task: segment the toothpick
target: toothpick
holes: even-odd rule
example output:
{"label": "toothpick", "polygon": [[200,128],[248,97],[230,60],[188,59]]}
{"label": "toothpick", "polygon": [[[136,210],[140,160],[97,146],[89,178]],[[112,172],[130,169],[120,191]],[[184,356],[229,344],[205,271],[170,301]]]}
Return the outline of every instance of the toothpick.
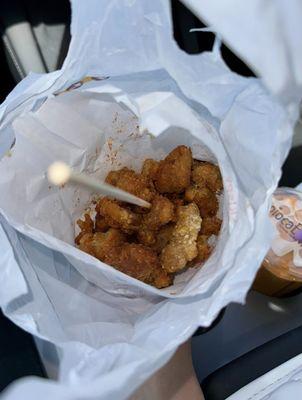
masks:
{"label": "toothpick", "polygon": [[147,208],[151,207],[150,203],[140,198],[129,193],[104,182],[101,182],[85,174],[81,173],[74,172],[68,165],[62,162],[58,161],[51,165],[48,169],[47,177],[50,182],[55,185],[59,186],[67,183],[68,182],[84,186],[89,189],[97,193],[126,202],[143,207]]}

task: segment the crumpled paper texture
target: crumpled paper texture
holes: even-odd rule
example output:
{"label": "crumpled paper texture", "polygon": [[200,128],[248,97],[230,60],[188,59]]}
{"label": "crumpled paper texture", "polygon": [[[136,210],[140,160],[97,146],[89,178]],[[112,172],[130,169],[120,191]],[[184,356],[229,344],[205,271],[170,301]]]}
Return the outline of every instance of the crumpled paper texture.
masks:
{"label": "crumpled paper texture", "polygon": [[[125,399],[146,379],[169,359],[179,344],[191,336],[199,325],[208,326],[221,309],[231,301],[242,302],[270,243],[272,231],[268,216],[270,197],[278,182],[282,164],[290,146],[294,114],[272,97],[257,79],[247,79],[230,72],[217,51],[191,56],[181,51],[173,40],[169,6],[165,0],[111,2],[95,0],[82,1],[74,0],[72,4],[73,16],[71,29],[73,37],[69,52],[62,69],[47,75],[30,75],[15,88],[0,108],[0,154],[5,155],[0,163],[0,242],[2,251],[0,255],[1,306],[5,314],[17,324],[38,337],[54,343],[58,348],[60,364],[57,382],[27,378],[13,386],[3,395],[6,400],[35,395],[47,399]],[[117,134],[121,131],[135,134],[126,152],[121,152],[120,162],[133,163],[134,169],[139,167],[143,151],[138,158],[138,148],[159,157],[181,142],[192,146],[195,154],[203,159],[214,156],[221,165],[224,179],[224,227],[215,253],[202,269],[181,275],[173,290],[158,291],[120,273],[74,248],[72,244],[72,224],[88,203],[91,194],[71,187],[60,189],[50,188],[44,174],[50,162],[59,157],[72,164],[76,170],[85,170],[102,178],[110,164],[100,156],[110,135]],[[78,89],[54,96],[87,75],[107,79],[88,81]],[[114,127],[113,109],[118,113],[118,124]],[[138,136],[146,130],[156,137]],[[7,152],[15,139],[15,146]]]}
{"label": "crumpled paper texture", "polygon": [[[185,5],[215,31],[218,31],[220,36],[230,48],[236,52],[241,59],[247,63],[262,80],[271,92],[275,94],[284,105],[297,103],[301,98],[302,74],[301,70],[302,56],[299,50],[302,45],[302,28],[300,23],[302,16],[302,3],[298,0],[292,0],[289,4],[283,1],[269,2],[265,0],[255,0],[243,2],[239,0],[214,0],[210,2],[203,0],[181,0]],[[240,28],[240,34],[237,33]]]}

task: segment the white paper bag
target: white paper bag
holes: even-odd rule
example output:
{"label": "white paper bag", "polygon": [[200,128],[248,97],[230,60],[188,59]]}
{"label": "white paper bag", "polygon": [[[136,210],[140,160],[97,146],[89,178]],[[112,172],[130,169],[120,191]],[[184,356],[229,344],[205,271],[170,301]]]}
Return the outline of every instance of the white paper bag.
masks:
{"label": "white paper bag", "polygon": [[[168,360],[179,345],[193,334],[197,327],[209,325],[222,308],[232,301],[243,302],[247,291],[269,246],[272,232],[268,217],[270,197],[278,182],[281,166],[289,148],[297,105],[289,109],[279,104],[256,79],[243,78],[229,71],[217,51],[190,56],[181,51],[173,41],[169,5],[165,0],[147,1],[123,0],[118,2],[73,0],[72,42],[62,70],[46,75],[30,75],[13,91],[0,108],[0,153],[5,155],[0,163],[0,242],[2,251],[0,255],[1,307],[10,319],[36,336],[54,343],[59,348],[60,368],[57,382],[28,378],[13,386],[4,397],[11,399],[30,396],[47,399],[125,399],[139,385]],[[57,158],[67,161],[77,170],[82,170],[101,178],[113,167],[124,164],[138,169],[145,154],[159,158],[180,143],[191,145],[196,157],[218,161],[224,177],[223,229],[215,252],[203,268],[181,274],[171,288],[158,290],[123,274],[73,247],[73,224],[89,202],[91,194],[77,188],[56,189],[50,186],[45,177],[46,167]],[[156,138],[151,139],[144,131],[152,133]],[[14,140],[16,145],[7,153]],[[112,151],[115,158],[111,166]]]}

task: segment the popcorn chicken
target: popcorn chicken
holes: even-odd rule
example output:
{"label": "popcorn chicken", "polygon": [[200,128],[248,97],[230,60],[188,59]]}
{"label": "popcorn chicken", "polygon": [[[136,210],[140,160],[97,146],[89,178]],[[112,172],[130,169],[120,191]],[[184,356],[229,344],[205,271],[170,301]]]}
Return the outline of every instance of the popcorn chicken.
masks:
{"label": "popcorn chicken", "polygon": [[117,171],[110,171],[106,178],[106,182],[110,184],[128,192],[146,201],[150,202],[154,196],[154,190],[152,182],[145,176],[125,167]]}
{"label": "popcorn chicken", "polygon": [[191,169],[192,163],[192,156],[191,151],[188,147],[184,146],[179,146],[171,152],[168,155],[164,160],[160,162],[156,175],[155,182],[155,186],[158,192],[163,193],[180,193],[184,191],[190,184]]}
{"label": "popcorn chicken", "polygon": [[167,287],[173,283],[174,274],[184,269],[206,261],[214,249],[208,244],[208,238],[212,235],[218,235],[222,221],[217,217],[218,203],[216,195],[222,188],[222,179],[218,167],[207,162],[193,161],[190,149],[185,146],[177,146],[162,162],[146,158],[140,174],[128,168],[123,168],[117,171],[110,171],[105,181],[110,184],[135,195],[151,203],[150,209],[137,206],[106,198],[101,198],[97,203],[95,209],[96,213],[93,221],[87,212],[82,219],[77,222],[81,230],[75,241],[79,248],[120,271],[136,279],[159,288]]}
{"label": "popcorn chicken", "polygon": [[161,252],[161,262],[164,269],[169,273],[176,272],[184,268],[187,262],[193,260],[198,254],[196,241],[201,225],[201,217],[197,206],[193,203],[188,205],[179,207],[178,212],[178,219],[172,233],[171,239]]}
{"label": "popcorn chicken", "polygon": [[201,234],[199,234],[197,238],[197,252],[198,252],[197,256],[194,260],[194,264],[204,262],[208,259],[211,254],[212,250],[211,246],[208,243],[208,236]]}
{"label": "popcorn chicken", "polygon": [[159,166],[159,162],[155,160],[151,159],[146,159],[143,164],[141,174],[149,179],[150,179],[153,181],[155,180],[156,176]]}
{"label": "popcorn chicken", "polygon": [[103,216],[105,221],[110,227],[118,229],[118,228],[128,233],[130,233],[138,229],[141,222],[141,217],[128,209],[121,206],[119,202],[110,199],[105,197],[99,200],[96,207],[97,212],[102,216]]}
{"label": "popcorn chicken", "polygon": [[205,186],[215,193],[221,191],[223,187],[222,178],[219,168],[215,165],[207,162],[200,162],[193,166],[192,177],[193,182],[199,187],[201,188]]}
{"label": "popcorn chicken", "polygon": [[206,187],[199,188],[195,185],[192,185],[186,190],[185,195],[185,201],[192,202],[196,203],[200,211],[200,215],[203,217],[212,216],[216,215],[218,208],[218,201],[215,195],[211,190]]}
{"label": "popcorn chicken", "polygon": [[215,216],[213,217],[207,217],[203,218],[201,226],[200,234],[208,236],[214,235],[218,235],[220,230],[222,221],[218,218]]}

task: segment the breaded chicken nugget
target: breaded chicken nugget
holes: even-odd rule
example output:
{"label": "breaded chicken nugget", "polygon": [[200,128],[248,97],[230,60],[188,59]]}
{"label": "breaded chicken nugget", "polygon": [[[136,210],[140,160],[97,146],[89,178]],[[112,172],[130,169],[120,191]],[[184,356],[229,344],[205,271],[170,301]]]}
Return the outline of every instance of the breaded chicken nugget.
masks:
{"label": "breaded chicken nugget", "polygon": [[207,217],[203,218],[201,226],[200,234],[208,236],[214,235],[218,235],[218,234],[220,230],[222,221],[218,218],[214,216],[215,217]]}
{"label": "breaded chicken nugget", "polygon": [[156,241],[156,233],[159,228],[168,223],[174,218],[174,206],[172,202],[168,199],[162,196],[156,195],[152,201],[150,211],[142,217],[142,224],[138,231],[137,237],[140,243],[150,246],[154,245]]}
{"label": "breaded chicken nugget", "polygon": [[145,226],[141,226],[138,231],[137,234],[137,239],[139,243],[144,245],[153,247],[155,245],[157,236],[157,231],[151,230],[149,229]]}
{"label": "breaded chicken nugget", "polygon": [[169,193],[171,194],[166,194],[166,197],[174,204],[175,208],[176,208],[185,204],[183,196],[183,192],[182,194],[176,193]]}
{"label": "breaded chicken nugget", "polygon": [[156,176],[159,166],[159,161],[158,161],[151,159],[146,159],[143,164],[141,174],[149,179],[150,179],[153,181],[155,180]]}
{"label": "breaded chicken nugget", "polygon": [[152,182],[145,176],[125,167],[117,171],[110,171],[106,178],[106,182],[110,184],[128,192],[146,201],[150,202],[154,195],[154,190]]}
{"label": "breaded chicken nugget", "polygon": [[169,242],[162,251],[161,256],[161,263],[163,268],[169,273],[176,272],[184,268],[186,264],[197,256],[197,246],[196,242],[201,223],[201,219],[198,207],[193,203],[188,205],[179,207],[178,212],[178,219],[172,233],[172,236]]}
{"label": "breaded chicken nugget", "polygon": [[93,230],[94,226],[93,221],[88,213],[87,212],[84,216],[84,220],[79,219],[78,221],[77,219],[77,224],[81,230],[79,234],[76,236],[75,241],[76,244],[79,244],[80,240],[84,234],[89,233],[93,233]]}
{"label": "breaded chicken nugget", "polygon": [[160,229],[156,234],[155,241],[152,247],[159,255],[163,249],[168,243],[171,239],[172,234],[175,226],[173,223],[169,223],[161,228]]}
{"label": "breaded chicken nugget", "polygon": [[100,260],[109,264],[110,264],[112,254],[118,254],[118,248],[126,242],[126,237],[120,230],[111,228],[105,233],[98,232],[93,235],[92,240],[93,255]]}
{"label": "breaded chicken nugget", "polygon": [[131,243],[127,243],[125,235],[120,230],[110,228],[106,233],[87,233],[82,236],[79,243],[79,248],[84,251],[124,273],[135,278],[159,288],[163,288],[172,284],[172,277],[167,274],[167,272],[162,269],[156,252],[149,248],[140,244]]}
{"label": "breaded chicken nugget", "polygon": [[116,268],[130,276],[131,276],[144,282],[152,282],[152,274],[155,270],[160,268],[159,260],[155,252],[145,246],[140,244],[131,243],[127,243],[117,249],[117,252],[111,252],[110,258],[108,262]]}
{"label": "breaded chicken nugget", "polygon": [[199,234],[197,238],[197,249],[198,253],[196,258],[194,260],[194,264],[204,262],[208,259],[211,254],[212,250],[211,246],[208,243],[208,236],[200,234]]}
{"label": "breaded chicken nugget", "polygon": [[200,215],[203,217],[216,215],[218,208],[218,201],[215,194],[211,190],[206,187],[202,187],[200,188],[195,185],[192,185],[186,190],[185,195],[185,200],[188,202],[192,202],[196,203],[200,211]]}
{"label": "breaded chicken nugget", "polygon": [[222,177],[219,168],[215,165],[208,162],[200,162],[193,167],[192,176],[192,180],[197,186],[201,188],[205,186],[209,188],[212,192],[219,192],[223,187]]}
{"label": "breaded chicken nugget", "polygon": [[77,222],[81,230],[75,241],[79,248],[120,271],[132,277],[159,288],[164,288],[172,284],[174,274],[186,267],[194,266],[207,260],[213,250],[213,246],[209,245],[208,240],[211,235],[218,235],[222,221],[216,216],[218,209],[218,202],[216,194],[222,190],[223,186],[222,178],[218,166],[210,163],[193,160],[190,148],[180,145],[169,153],[164,160],[158,161],[151,159],[145,159],[140,174],[126,167],[116,171],[110,171],[105,181],[110,184],[135,195],[151,203],[150,209],[145,208],[110,199],[105,197],[98,201],[95,208],[96,214],[93,221],[87,212],[83,219]]}
{"label": "breaded chicken nugget", "polygon": [[95,217],[95,221],[94,232],[106,232],[109,228],[109,226],[104,217],[98,213],[97,213]]}
{"label": "breaded chicken nugget", "polygon": [[76,239],[78,239],[77,243],[79,248],[83,251],[93,256],[95,256],[92,241],[93,241],[94,233],[88,233],[82,232],[82,236],[78,235]]}
{"label": "breaded chicken nugget", "polygon": [[151,207],[149,212],[143,216],[143,224],[151,230],[157,230],[162,226],[168,223],[173,219],[174,215],[174,206],[172,202],[168,199],[162,196],[158,195],[154,197],[152,202]]}
{"label": "breaded chicken nugget", "polygon": [[110,227],[114,228],[118,228],[123,230],[128,233],[138,229],[138,228],[141,223],[141,217],[128,209],[121,206],[117,201],[104,197],[97,202],[96,209],[97,213],[104,217],[105,221]]}
{"label": "breaded chicken nugget", "polygon": [[151,281],[145,283],[149,283],[159,289],[167,287],[173,284],[173,277],[172,275],[167,273],[161,266],[160,266],[153,270],[151,277]]}
{"label": "breaded chicken nugget", "polygon": [[168,155],[164,160],[159,163],[158,172],[157,170],[155,181],[155,186],[157,190],[161,193],[181,193],[189,186],[190,182],[191,171],[192,161],[192,156],[191,151],[188,147],[184,146],[179,146],[171,152]]}

